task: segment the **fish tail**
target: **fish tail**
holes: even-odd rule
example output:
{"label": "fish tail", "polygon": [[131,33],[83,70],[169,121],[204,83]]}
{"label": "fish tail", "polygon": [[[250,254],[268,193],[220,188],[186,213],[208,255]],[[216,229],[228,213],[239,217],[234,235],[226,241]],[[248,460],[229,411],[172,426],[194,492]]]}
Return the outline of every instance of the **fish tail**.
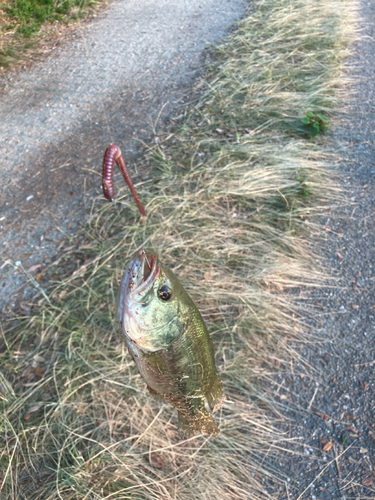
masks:
{"label": "fish tail", "polygon": [[208,434],[210,435],[215,434],[219,434],[220,430],[210,414],[207,410],[203,409],[193,415],[184,413],[178,412],[179,425],[180,429],[188,435],[191,436],[198,433]]}

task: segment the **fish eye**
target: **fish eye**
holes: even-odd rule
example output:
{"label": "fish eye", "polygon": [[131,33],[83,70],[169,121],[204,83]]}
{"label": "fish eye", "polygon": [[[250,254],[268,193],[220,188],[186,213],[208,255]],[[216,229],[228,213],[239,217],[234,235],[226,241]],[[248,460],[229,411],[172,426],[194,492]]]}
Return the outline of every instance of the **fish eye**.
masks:
{"label": "fish eye", "polygon": [[158,289],[158,297],[163,300],[168,300],[170,299],[172,294],[172,290],[169,285],[165,284]]}

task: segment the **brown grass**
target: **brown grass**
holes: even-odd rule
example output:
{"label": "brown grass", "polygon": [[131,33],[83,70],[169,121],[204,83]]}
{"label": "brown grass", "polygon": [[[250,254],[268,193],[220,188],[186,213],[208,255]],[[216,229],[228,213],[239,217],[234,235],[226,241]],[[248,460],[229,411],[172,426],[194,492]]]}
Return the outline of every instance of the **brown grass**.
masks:
{"label": "brown grass", "polygon": [[[282,372],[297,355],[288,345],[289,339],[304,341],[303,320],[308,313],[301,296],[297,304],[289,292],[323,284],[323,278],[306,240],[306,230],[313,222],[312,218],[335,192],[331,179],[334,160],[324,139],[307,140],[299,124],[307,110],[327,112],[333,107],[350,30],[350,7],[339,0],[257,0],[237,30],[218,51],[218,63],[197,89],[198,101],[187,110],[183,122],[158,135],[159,144],[147,152],[137,167],[143,174],[138,183],[141,199],[147,203],[148,220],[141,224],[135,205],[124,188],[113,205],[94,199],[87,227],[58,259],[65,277],[40,293],[39,304],[28,318],[17,318],[3,331],[5,354],[0,360],[2,371],[16,393],[4,388],[0,465],[0,485],[6,498],[51,499],[263,499],[277,497],[266,492],[265,484],[283,478],[274,458],[287,441],[276,429],[278,420],[283,419],[282,407],[266,387],[276,368]],[[201,310],[214,341],[218,368],[224,383],[227,401],[216,417],[222,431],[219,436],[186,438],[179,434],[175,409],[150,397],[126,350],[116,319],[115,304],[119,280],[131,257],[139,248],[152,249],[174,270]]]}

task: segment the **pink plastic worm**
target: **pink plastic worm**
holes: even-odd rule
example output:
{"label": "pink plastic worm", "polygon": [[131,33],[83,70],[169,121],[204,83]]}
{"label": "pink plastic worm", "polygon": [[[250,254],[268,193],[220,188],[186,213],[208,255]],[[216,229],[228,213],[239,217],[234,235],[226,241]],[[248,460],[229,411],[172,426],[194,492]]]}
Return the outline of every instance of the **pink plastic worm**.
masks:
{"label": "pink plastic worm", "polygon": [[103,191],[104,195],[108,200],[112,201],[115,195],[113,181],[114,162],[116,162],[125,180],[128,185],[140,211],[143,216],[146,216],[146,212],[144,207],[141,202],[132,182],[120,149],[116,144],[112,144],[106,149],[103,161],[102,182]]}

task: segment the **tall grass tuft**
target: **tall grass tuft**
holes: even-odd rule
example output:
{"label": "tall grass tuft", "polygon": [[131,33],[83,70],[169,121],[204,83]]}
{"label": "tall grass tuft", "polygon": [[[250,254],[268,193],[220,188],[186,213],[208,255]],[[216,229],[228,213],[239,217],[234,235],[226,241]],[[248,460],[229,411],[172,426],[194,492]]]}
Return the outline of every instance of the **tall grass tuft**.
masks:
{"label": "tall grass tuft", "polygon": [[[351,8],[348,2],[336,0],[256,0],[236,32],[217,50],[217,62],[196,89],[197,101],[189,107],[182,122],[159,134],[158,146],[148,149],[138,165],[138,189],[149,215],[145,223],[140,222],[136,207],[124,188],[113,205],[96,198],[85,231],[58,257],[64,276],[42,293],[30,317],[18,317],[2,331],[5,353],[0,359],[1,370],[4,376],[1,424],[0,485],[5,498],[52,499],[262,499],[275,497],[265,490],[264,481],[284,478],[275,459],[286,438],[277,431],[277,421],[286,417],[266,385],[275,368],[283,371],[297,354],[289,346],[290,339],[304,341],[303,318],[307,313],[303,301],[295,302],[290,292],[306,286],[319,286],[324,282],[306,238],[306,226],[334,191],[331,166],[335,161],[324,138],[313,141],[304,138],[298,124],[308,110],[330,115],[340,86],[341,70],[351,32]],[[119,280],[132,256],[139,248],[152,249],[175,271],[202,313],[214,342],[217,362],[228,400],[216,415],[221,435],[184,438],[178,430],[175,409],[150,397],[126,349],[116,319],[116,296]]]}

